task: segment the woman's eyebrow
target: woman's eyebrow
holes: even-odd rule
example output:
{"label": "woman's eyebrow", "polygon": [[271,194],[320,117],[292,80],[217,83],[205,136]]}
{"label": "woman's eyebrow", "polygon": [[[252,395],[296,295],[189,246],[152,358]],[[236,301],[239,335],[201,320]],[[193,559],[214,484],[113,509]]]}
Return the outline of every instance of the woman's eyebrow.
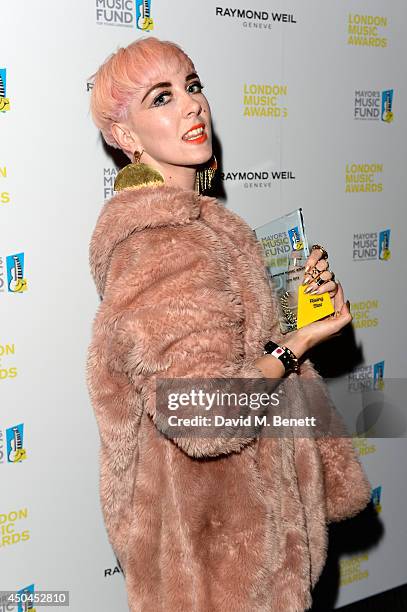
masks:
{"label": "woman's eyebrow", "polygon": [[172,83],[168,82],[161,82],[154,85],[146,92],[141,101],[141,104],[149,94],[154,90],[161,87],[170,87]]}
{"label": "woman's eyebrow", "polygon": [[[158,88],[164,87],[168,87],[172,86],[170,82],[161,82],[154,85],[146,92],[141,101],[141,104],[151,92]],[[197,74],[195,73],[190,73],[190,74],[186,76],[185,80],[186,82],[190,80],[195,78],[199,78]]]}

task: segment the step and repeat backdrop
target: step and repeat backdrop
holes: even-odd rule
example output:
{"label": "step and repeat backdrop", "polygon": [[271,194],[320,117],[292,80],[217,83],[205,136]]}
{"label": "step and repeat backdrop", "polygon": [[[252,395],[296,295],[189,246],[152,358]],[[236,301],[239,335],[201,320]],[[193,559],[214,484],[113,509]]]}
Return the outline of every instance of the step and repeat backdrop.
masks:
{"label": "step and repeat backdrop", "polygon": [[[226,2],[222,0],[73,0],[67,4],[43,0],[35,3],[6,3],[1,7],[0,78],[0,414],[0,529],[1,591],[70,591],[70,610],[126,611],[127,605],[123,576],[105,535],[98,497],[98,435],[85,384],[85,358],[98,299],[88,268],[88,243],[103,201],[112,196],[117,167],[88,115],[93,73],[110,53],[141,37],[155,36],[180,43],[194,61],[211,106],[225,205],[239,213],[254,228],[301,205],[310,240],[328,246],[330,262],[351,303],[356,348],[340,355],[345,365],[355,366],[341,378],[350,391],[382,391],[387,379],[406,378],[406,310],[404,233],[406,225],[406,106],[407,6],[403,0],[387,3],[376,0],[333,1],[313,0]],[[402,437],[387,439],[355,436],[354,443],[372,483],[372,502],[384,531],[375,546],[340,556],[338,607],[406,582],[407,534],[404,527],[406,443]],[[24,605],[0,603],[0,610],[25,610]],[[276,255],[284,247],[275,237]]]}

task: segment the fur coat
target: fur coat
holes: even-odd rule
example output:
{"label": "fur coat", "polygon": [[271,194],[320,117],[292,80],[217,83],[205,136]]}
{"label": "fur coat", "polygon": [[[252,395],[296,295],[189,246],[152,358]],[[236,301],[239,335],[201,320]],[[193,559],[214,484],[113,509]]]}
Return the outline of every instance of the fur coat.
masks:
{"label": "fur coat", "polygon": [[[353,516],[367,506],[371,488],[349,438],[290,438],[170,439],[160,432],[155,412],[154,385],[156,377],[215,377],[258,378],[263,376],[254,364],[268,339],[279,341],[276,306],[265,275],[261,250],[246,222],[212,198],[165,185],[120,191],[102,209],[91,240],[90,255],[91,270],[102,301],[95,318],[87,365],[87,383],[100,434],[100,497],[107,533],[125,575],[130,612],[302,612],[312,605],[311,593],[325,564],[327,548],[327,523]],[[319,392],[315,402],[326,401],[324,385],[309,363],[304,363],[299,377],[292,373],[285,381],[308,377],[317,380]],[[293,394],[293,402],[301,402],[301,394]]]}

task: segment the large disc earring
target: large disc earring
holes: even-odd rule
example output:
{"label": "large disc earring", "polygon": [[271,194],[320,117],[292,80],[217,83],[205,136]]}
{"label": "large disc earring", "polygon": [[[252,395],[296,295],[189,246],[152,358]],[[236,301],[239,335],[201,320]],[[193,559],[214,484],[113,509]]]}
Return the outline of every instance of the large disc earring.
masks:
{"label": "large disc earring", "polygon": [[202,169],[198,170],[196,173],[195,190],[200,194],[210,189],[213,179],[217,169],[217,161],[215,156],[213,155],[211,160],[209,164]]}
{"label": "large disc earring", "polygon": [[135,189],[147,186],[155,186],[164,183],[164,178],[161,173],[148,164],[140,163],[140,159],[143,151],[135,151],[133,159],[133,163],[129,164],[119,171],[114,182],[114,190],[117,191]]}

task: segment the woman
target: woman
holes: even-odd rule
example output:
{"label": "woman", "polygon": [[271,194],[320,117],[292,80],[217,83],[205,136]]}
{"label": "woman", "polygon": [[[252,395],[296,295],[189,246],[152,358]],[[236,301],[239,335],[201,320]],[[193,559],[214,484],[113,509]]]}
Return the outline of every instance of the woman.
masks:
{"label": "woman", "polygon": [[[267,283],[262,255],[250,228],[235,214],[195,190],[197,170],[212,159],[211,112],[193,63],[178,46],[149,37],[121,49],[97,70],[92,93],[92,115],[108,144],[121,148],[135,163],[125,168],[117,182],[118,193],[104,206],[91,239],[90,257],[92,272],[102,301],[95,320],[88,361],[88,383],[101,437],[101,501],[108,535],[125,574],[130,611],[137,612],[299,612],[311,607],[311,593],[324,565],[327,546],[327,523],[357,514],[368,502],[371,489],[348,438],[276,438],[253,436],[167,437],[158,414],[154,394],[156,378],[286,378],[280,385],[292,399],[289,409],[328,406],[325,387],[305,357],[310,348],[338,333],[352,319],[340,286],[334,282],[321,249],[314,249],[308,261],[309,285],[318,293],[329,291],[335,303],[336,315],[285,336],[283,352],[264,355],[266,342],[281,343],[275,301]],[[311,380],[318,391],[306,399],[298,384],[304,380]],[[311,280],[316,268],[320,273],[319,285]],[[298,372],[296,357],[302,362]]]}

